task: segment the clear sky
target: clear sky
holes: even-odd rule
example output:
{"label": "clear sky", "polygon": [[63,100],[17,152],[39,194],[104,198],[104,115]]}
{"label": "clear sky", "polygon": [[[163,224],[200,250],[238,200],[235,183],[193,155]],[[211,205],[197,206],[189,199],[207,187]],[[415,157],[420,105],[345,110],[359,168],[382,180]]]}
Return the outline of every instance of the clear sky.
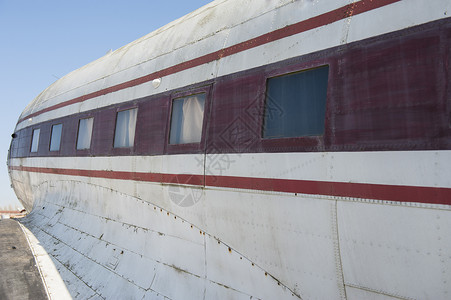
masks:
{"label": "clear sky", "polygon": [[0,163],[0,195],[0,209],[10,206],[14,208],[21,206],[11,188],[6,165],[7,154],[12,134],[20,114],[27,104],[58,78],[106,54],[110,49],[115,50],[210,2],[212,0],[166,0],[162,1],[150,0],[79,0],[75,1],[53,0],[0,0]]}

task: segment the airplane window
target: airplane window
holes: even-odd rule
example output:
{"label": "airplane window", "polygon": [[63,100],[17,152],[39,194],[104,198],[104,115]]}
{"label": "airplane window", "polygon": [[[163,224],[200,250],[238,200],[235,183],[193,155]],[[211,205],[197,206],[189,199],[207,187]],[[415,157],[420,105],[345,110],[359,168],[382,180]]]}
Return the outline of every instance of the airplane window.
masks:
{"label": "airplane window", "polygon": [[50,151],[59,151],[60,149],[61,140],[62,128],[63,125],[62,124],[52,125],[51,141],[50,146]]}
{"label": "airplane window", "polygon": [[32,140],[31,151],[32,152],[37,152],[38,150],[39,141],[40,133],[40,129],[37,129],[33,130]]}
{"label": "airplane window", "polygon": [[202,92],[202,94],[193,95],[173,100],[172,107],[170,137],[169,144],[181,144],[198,143],[201,141],[205,102],[206,94]]}
{"label": "airplane window", "polygon": [[89,149],[91,144],[92,133],[93,125],[94,118],[90,117],[92,118],[80,119],[79,124],[78,133],[77,146],[77,150]]}
{"label": "airplane window", "polygon": [[137,113],[137,108],[121,111],[117,113],[116,126],[114,141],[114,148],[122,148],[133,147],[136,127]]}
{"label": "airplane window", "polygon": [[267,139],[324,135],[327,91],[329,66],[323,66],[318,68],[287,75],[275,77],[268,79],[267,86],[263,131],[263,137]]}

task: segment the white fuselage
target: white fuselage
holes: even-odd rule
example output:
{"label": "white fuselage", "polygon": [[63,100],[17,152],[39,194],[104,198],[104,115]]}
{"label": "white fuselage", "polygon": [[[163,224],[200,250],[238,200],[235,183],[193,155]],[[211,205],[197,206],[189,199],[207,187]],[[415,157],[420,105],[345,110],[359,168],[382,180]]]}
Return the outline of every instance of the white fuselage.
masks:
{"label": "white fuselage", "polygon": [[[373,52],[380,56],[381,66],[388,53],[396,53],[393,60],[410,55],[427,48],[420,43],[441,36],[440,45],[450,45],[450,20],[447,16],[451,6],[448,1],[378,1],[224,1],[218,0],[63,77],[38,96],[24,111],[17,125],[8,163],[12,183],[18,197],[30,214],[24,222],[47,250],[73,298],[151,299],[449,299],[451,292],[451,148],[446,144],[448,128],[438,125],[437,135],[430,135],[416,112],[417,99],[407,106],[403,126],[386,133],[384,113],[373,118],[371,111],[397,109],[423,90],[410,85],[417,77],[405,66],[406,84],[390,77],[390,68],[377,71],[391,80],[374,79],[375,84],[358,78],[359,86],[343,83],[359,66],[350,67],[361,55],[367,64],[360,73],[371,73],[378,66],[371,66]],[[261,137],[264,111],[257,115],[255,124],[249,116],[254,95],[233,100],[240,91],[255,85],[255,99],[263,104],[267,79],[324,65],[330,65],[325,134],[321,137],[309,137],[290,140],[268,141]],[[168,142],[171,100],[188,94],[192,90],[205,92],[207,96],[201,142],[197,145],[175,147]],[[136,139],[131,149],[113,149],[116,111],[138,108]],[[79,119],[94,117],[94,131],[91,149],[78,151],[75,147]],[[393,107],[378,107],[360,115],[363,105],[377,105],[369,92],[389,87],[403,94],[392,97],[400,103],[386,102]],[[449,96],[449,66],[439,57],[437,72],[437,99],[423,99],[435,103]],[[51,129],[54,124],[63,124],[61,151],[49,152]],[[32,132],[41,129],[40,151],[31,152]],[[150,103],[158,103],[164,117],[144,129],[159,113]],[[352,122],[375,127],[351,129]],[[158,125],[165,128],[160,135],[151,132]],[[139,137],[146,137],[146,145],[140,144]],[[362,85],[368,93],[356,92]]]}

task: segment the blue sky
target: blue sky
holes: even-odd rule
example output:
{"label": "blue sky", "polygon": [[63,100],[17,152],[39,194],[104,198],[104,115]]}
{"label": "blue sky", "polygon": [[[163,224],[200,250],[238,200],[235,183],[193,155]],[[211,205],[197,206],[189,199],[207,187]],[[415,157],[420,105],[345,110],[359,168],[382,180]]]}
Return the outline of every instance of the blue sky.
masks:
{"label": "blue sky", "polygon": [[167,0],[163,1],[145,0],[118,1],[114,0],[96,0],[60,1],[50,0],[42,1],[0,0],[0,199],[0,210],[10,205],[14,207],[21,206],[11,188],[6,165],[7,153],[14,128],[20,114],[27,104],[58,78],[106,54],[109,49],[114,50],[141,37],[178,18],[212,1],[209,0]]}

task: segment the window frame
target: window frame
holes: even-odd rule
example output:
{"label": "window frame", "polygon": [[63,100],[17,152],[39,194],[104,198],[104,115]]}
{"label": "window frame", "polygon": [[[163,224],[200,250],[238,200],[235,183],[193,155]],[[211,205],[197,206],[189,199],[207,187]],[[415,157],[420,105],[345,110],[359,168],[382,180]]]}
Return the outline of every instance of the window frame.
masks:
{"label": "window frame", "polygon": [[[265,74],[264,79],[264,92],[261,97],[261,104],[260,111],[261,115],[259,119],[260,132],[262,151],[267,152],[288,152],[311,151],[321,151],[325,149],[325,141],[328,135],[329,109],[329,98],[335,64],[334,62],[327,59],[305,63],[291,64],[285,67],[273,70]],[[266,138],[263,135],[264,132],[266,108],[266,99],[269,79],[280,77],[303,72],[321,68],[328,66],[328,76],[326,96],[324,122],[324,131],[322,135],[290,137]]]}
{"label": "window frame", "polygon": [[[202,86],[194,87],[182,90],[176,91],[170,94],[168,101],[169,101],[168,107],[166,128],[165,149],[166,147],[165,153],[171,154],[190,153],[202,153],[205,148],[207,126],[209,121],[210,111],[210,99],[212,83],[209,83]],[[179,144],[170,144],[170,135],[172,119],[173,102],[177,99],[184,98],[194,95],[198,95],[199,94],[205,94],[204,111],[202,126],[201,138],[200,142],[195,143]]]}
{"label": "window frame", "polygon": [[[62,142],[64,126],[62,122],[58,123],[55,123],[50,125],[50,140],[48,148],[50,153],[56,153],[60,151],[61,151]],[[58,149],[56,150],[52,150],[52,144],[53,138],[54,126],[59,126],[57,125],[61,125],[61,133],[60,133]]]}
{"label": "window frame", "polygon": [[[92,115],[86,115],[88,116],[79,117],[78,120],[77,133],[75,143],[75,148],[76,152],[81,153],[85,152],[89,152],[92,148],[94,133],[95,117]],[[91,137],[89,145],[89,147],[87,148],[78,149],[78,143],[80,132],[80,124],[82,120],[86,120],[87,119],[93,119],[91,131]]]}
{"label": "window frame", "polygon": [[[32,131],[31,137],[30,150],[30,154],[35,155],[39,152],[40,147],[41,135],[41,127],[35,127],[37,128],[32,128],[31,133]],[[33,151],[34,139],[34,134],[36,130],[37,132],[38,130],[39,134],[37,138],[36,151]]]}
{"label": "window frame", "polygon": [[[133,103],[134,104],[118,107],[115,111],[114,126],[112,142],[112,147],[113,151],[122,153],[122,152],[126,153],[133,152],[136,147],[137,142],[137,138],[139,119],[139,108],[137,104]],[[128,147],[115,147],[116,134],[117,126],[118,114],[121,112],[131,110],[136,108],[136,113],[135,132],[133,141],[133,145],[132,145]]]}

